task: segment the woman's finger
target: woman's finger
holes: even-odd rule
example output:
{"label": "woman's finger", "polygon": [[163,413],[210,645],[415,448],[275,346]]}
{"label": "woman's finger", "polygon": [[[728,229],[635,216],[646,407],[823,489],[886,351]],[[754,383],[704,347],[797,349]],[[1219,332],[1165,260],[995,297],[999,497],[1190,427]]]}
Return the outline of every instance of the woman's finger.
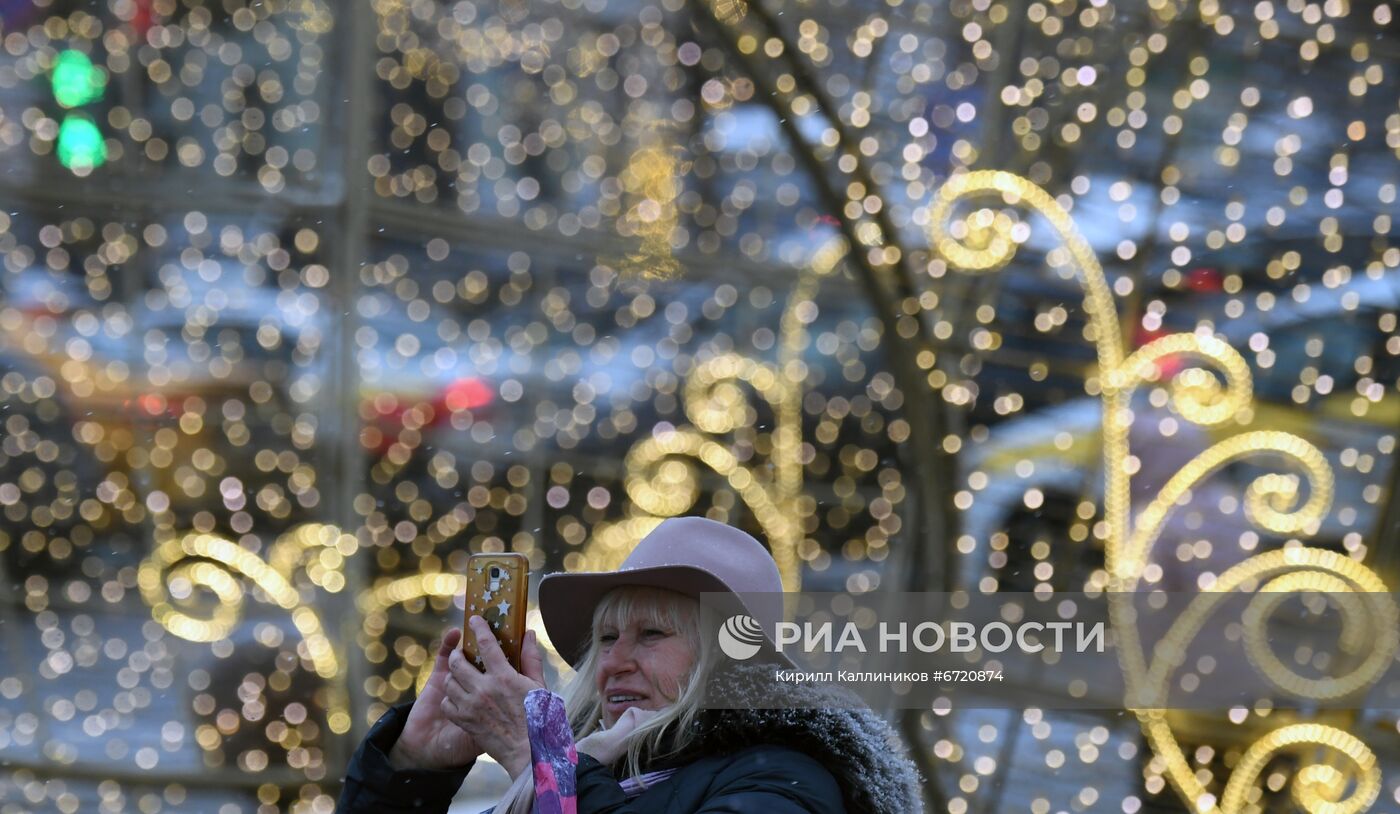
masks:
{"label": "woman's finger", "polygon": [[537,641],[536,633],[532,630],[525,633],[521,656],[521,673],[541,686],[545,686],[544,665],[544,657],[543,652]]}
{"label": "woman's finger", "polygon": [[476,728],[471,717],[461,703],[445,696],[440,705],[440,712],[449,722],[470,734],[472,730]]}
{"label": "woman's finger", "polygon": [[445,693],[442,709],[444,713],[450,720],[461,728],[470,732],[480,720],[476,701],[465,694],[459,687]]}
{"label": "woman's finger", "polygon": [[451,628],[445,633],[435,660],[433,672],[447,671],[451,653],[457,649],[461,639],[461,631],[457,628]]}
{"label": "woman's finger", "polygon": [[467,691],[478,691],[484,678],[479,669],[469,662],[465,654],[460,649],[456,649],[449,655],[448,666],[452,678]]}
{"label": "woman's finger", "polygon": [[478,652],[488,674],[503,674],[507,672],[514,672],[514,668],[508,662],[488,623],[481,616],[472,616],[468,622],[477,638]]}
{"label": "woman's finger", "polygon": [[448,680],[443,683],[442,690],[445,696],[461,704],[467,703],[470,697],[470,692],[466,689],[458,682],[454,680]]}

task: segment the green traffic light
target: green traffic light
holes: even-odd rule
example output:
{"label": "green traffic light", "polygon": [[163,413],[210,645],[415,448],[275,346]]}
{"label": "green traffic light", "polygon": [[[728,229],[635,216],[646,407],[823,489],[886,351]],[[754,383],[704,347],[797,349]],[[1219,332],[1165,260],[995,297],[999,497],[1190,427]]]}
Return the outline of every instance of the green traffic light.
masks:
{"label": "green traffic light", "polygon": [[53,94],[59,105],[66,108],[71,108],[87,104],[100,98],[105,87],[106,80],[102,72],[95,67],[87,55],[78,51],[68,50],[59,54],[54,66],[51,78]]}
{"label": "green traffic light", "polygon": [[102,165],[107,157],[105,142],[100,131],[92,121],[82,116],[69,116],[61,123],[58,136],[57,150],[59,161],[64,167],[76,171],[87,171]]}

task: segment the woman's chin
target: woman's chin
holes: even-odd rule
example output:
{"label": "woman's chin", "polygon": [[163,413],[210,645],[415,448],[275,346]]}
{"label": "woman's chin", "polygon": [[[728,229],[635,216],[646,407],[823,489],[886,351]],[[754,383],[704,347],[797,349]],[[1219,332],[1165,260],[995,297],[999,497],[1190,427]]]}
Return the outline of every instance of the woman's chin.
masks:
{"label": "woman's chin", "polygon": [[650,699],[642,699],[634,701],[605,702],[603,708],[603,721],[609,729],[617,722],[628,709],[635,708],[646,710],[651,710],[655,708]]}

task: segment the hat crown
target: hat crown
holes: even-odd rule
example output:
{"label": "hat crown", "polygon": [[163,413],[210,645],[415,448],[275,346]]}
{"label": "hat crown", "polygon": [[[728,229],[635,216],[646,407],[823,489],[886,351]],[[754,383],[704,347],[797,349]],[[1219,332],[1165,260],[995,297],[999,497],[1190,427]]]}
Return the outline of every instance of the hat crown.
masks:
{"label": "hat crown", "polygon": [[665,566],[684,566],[703,570],[717,578],[735,593],[757,592],[776,593],[783,590],[779,573],[773,558],[759,541],[741,530],[704,517],[680,517],[666,519],[640,541],[618,569],[624,571]]}

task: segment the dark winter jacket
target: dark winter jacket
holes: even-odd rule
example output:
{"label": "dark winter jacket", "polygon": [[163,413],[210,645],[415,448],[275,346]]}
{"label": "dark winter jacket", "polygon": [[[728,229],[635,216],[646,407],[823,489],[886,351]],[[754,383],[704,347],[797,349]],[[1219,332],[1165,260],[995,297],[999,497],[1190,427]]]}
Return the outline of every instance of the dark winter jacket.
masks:
{"label": "dark winter jacket", "polygon": [[[705,710],[697,723],[697,736],[688,750],[648,769],[677,767],[676,773],[629,800],[622,791],[611,769],[581,753],[577,773],[579,814],[917,814],[922,808],[918,777],[900,742],[885,722],[866,709],[849,709],[850,699],[829,688],[806,686],[792,688],[805,708]],[[337,811],[431,814],[445,811],[471,766],[458,771],[392,771],[386,757],[406,722],[409,706],[393,708],[376,725],[351,760]]]}

